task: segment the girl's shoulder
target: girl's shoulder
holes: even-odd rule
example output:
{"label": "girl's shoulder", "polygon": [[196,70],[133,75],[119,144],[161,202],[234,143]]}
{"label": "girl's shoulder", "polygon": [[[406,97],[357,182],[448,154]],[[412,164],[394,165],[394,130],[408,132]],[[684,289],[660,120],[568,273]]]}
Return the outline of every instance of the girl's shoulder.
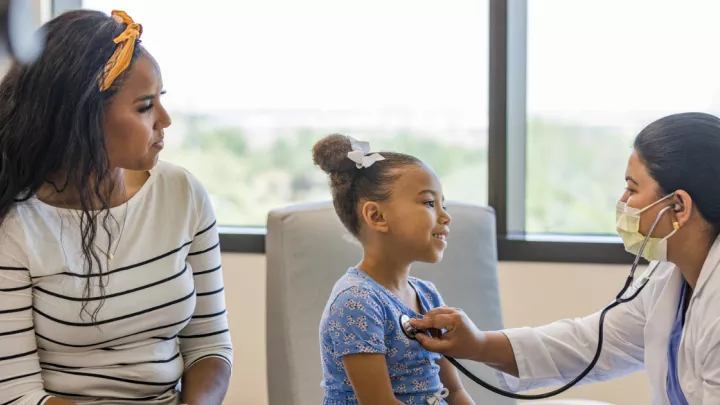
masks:
{"label": "girl's shoulder", "polygon": [[377,293],[377,289],[373,283],[353,268],[350,268],[336,283],[331,294],[330,301],[334,301],[343,296],[355,296],[361,298],[373,300],[378,299]]}
{"label": "girl's shoulder", "polygon": [[326,311],[331,313],[342,306],[357,311],[373,315],[380,318],[385,318],[399,311],[398,305],[383,287],[380,286],[373,280],[363,272],[351,267],[335,284],[327,304]]}

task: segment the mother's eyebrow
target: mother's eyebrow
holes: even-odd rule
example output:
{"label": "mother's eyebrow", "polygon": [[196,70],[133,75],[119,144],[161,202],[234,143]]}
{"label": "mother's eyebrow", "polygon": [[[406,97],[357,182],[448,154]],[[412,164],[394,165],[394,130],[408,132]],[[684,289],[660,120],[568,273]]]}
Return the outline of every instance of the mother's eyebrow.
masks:
{"label": "mother's eyebrow", "polygon": [[[154,94],[149,94],[147,95],[141,96],[141,97],[135,100],[134,101],[134,102],[149,101],[150,101],[156,98],[156,95]],[[164,90],[160,91],[160,95],[164,95],[166,92],[167,91]]]}
{"label": "mother's eyebrow", "polygon": [[139,98],[133,101],[136,102],[150,101],[153,100],[155,97],[155,95],[149,94],[151,95],[146,95]]}

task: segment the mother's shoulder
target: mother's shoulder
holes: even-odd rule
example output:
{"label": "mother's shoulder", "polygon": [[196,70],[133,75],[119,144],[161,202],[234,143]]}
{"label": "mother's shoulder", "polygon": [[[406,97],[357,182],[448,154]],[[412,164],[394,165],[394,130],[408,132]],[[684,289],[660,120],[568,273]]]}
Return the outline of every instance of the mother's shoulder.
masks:
{"label": "mother's shoulder", "polygon": [[151,176],[156,176],[155,181],[160,183],[161,185],[177,187],[196,193],[203,195],[205,194],[205,190],[200,180],[196,177],[188,170],[182,166],[166,161],[159,161],[151,171]]}

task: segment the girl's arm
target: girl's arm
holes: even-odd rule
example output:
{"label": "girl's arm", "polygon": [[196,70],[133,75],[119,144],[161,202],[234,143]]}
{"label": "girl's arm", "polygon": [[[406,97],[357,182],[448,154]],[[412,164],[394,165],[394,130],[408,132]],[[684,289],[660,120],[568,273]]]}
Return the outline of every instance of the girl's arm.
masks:
{"label": "girl's arm", "polygon": [[[343,356],[343,363],[352,387],[360,405],[402,405],[404,404],[395,398],[389,376],[385,355],[377,353],[367,354],[366,353],[354,354]],[[471,401],[466,404],[472,404]]]}
{"label": "girl's arm", "polygon": [[363,285],[358,285],[339,292],[328,307],[329,310],[322,322],[322,335],[328,338],[326,352],[333,351],[341,356],[345,373],[360,405],[403,405],[394,396],[386,359],[388,349],[384,339],[385,333],[386,315],[383,308],[384,304],[373,290]]}
{"label": "girl's arm", "polygon": [[442,358],[436,362],[440,367],[439,375],[441,382],[445,388],[447,388],[449,392],[449,396],[445,400],[450,405],[475,405],[475,404],[463,386],[457,371],[445,357]]}

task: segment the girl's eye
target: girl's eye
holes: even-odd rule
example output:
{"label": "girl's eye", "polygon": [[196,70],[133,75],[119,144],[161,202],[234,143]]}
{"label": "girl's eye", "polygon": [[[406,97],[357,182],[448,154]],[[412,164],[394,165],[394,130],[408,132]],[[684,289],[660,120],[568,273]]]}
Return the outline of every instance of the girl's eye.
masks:
{"label": "girl's eye", "polygon": [[435,206],[435,201],[428,201],[424,203],[430,207],[430,208],[434,208]]}

